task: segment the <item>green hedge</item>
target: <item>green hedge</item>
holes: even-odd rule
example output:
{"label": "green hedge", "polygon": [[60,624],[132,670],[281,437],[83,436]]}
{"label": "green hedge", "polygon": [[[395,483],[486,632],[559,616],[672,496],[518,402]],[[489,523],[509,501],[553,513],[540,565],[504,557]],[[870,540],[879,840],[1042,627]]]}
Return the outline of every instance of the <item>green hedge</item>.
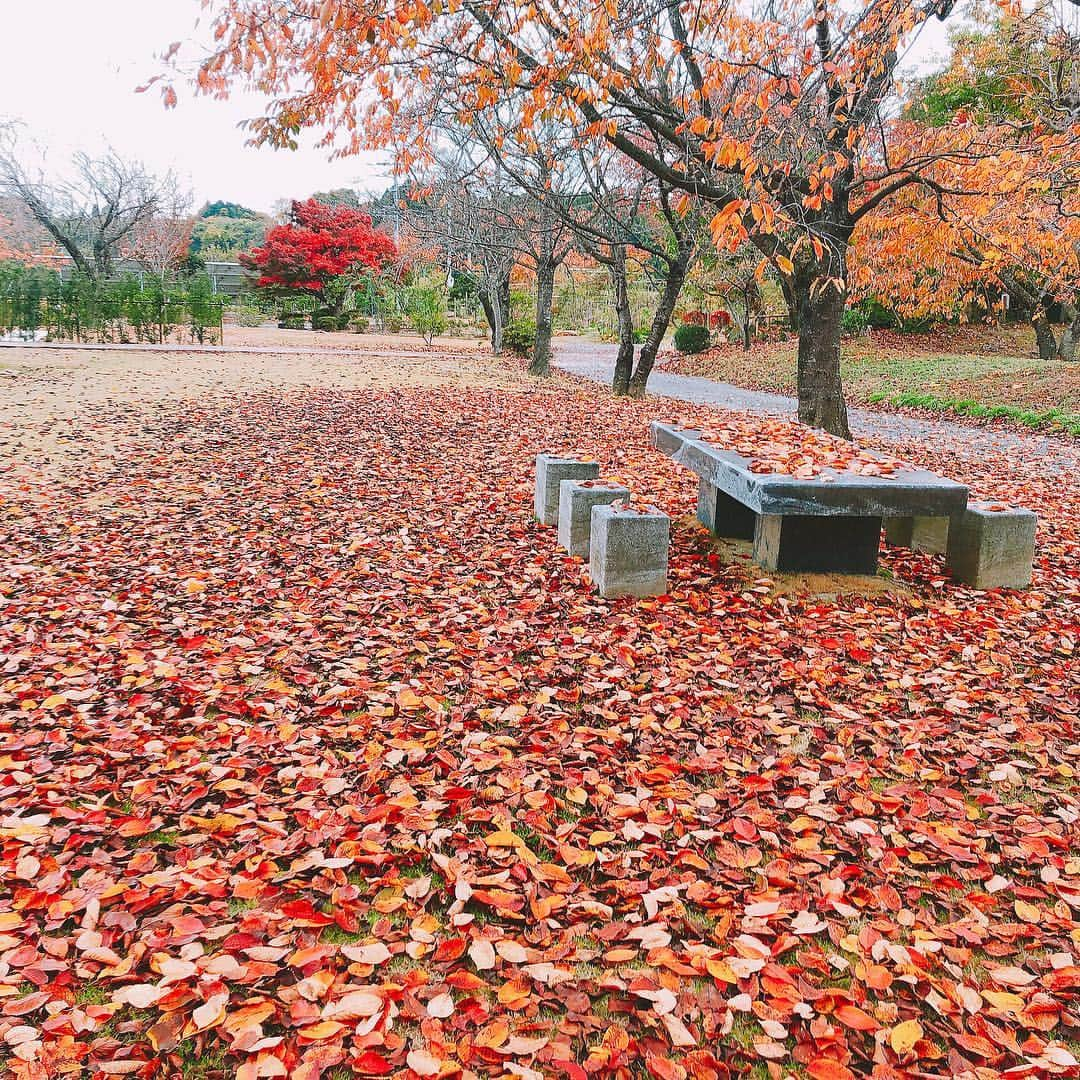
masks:
{"label": "green hedge", "polygon": [[519,356],[529,356],[535,346],[536,336],[536,327],[535,322],[523,319],[511,321],[503,331],[503,346]]}
{"label": "green hedge", "polygon": [[221,342],[224,298],[214,294],[208,276],[196,275],[181,285],[163,284],[154,278],[141,281],[132,274],[112,282],[98,283],[79,276],[61,282],[58,277],[48,281],[28,268],[26,273],[6,273],[0,276],[0,334],[19,333],[30,337],[43,330],[49,340],[113,343],[159,343],[188,340],[200,344]]}

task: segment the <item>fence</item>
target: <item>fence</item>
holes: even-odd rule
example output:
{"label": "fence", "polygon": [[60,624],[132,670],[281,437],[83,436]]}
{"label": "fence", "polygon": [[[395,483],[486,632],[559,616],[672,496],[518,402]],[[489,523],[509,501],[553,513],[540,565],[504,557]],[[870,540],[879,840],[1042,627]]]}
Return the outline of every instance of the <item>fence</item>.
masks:
{"label": "fence", "polygon": [[[235,300],[252,290],[252,279],[249,271],[238,262],[209,260],[205,262],[205,272],[210,282],[212,292]],[[142,288],[156,276],[131,260],[120,259],[115,262],[113,275],[108,279],[108,283],[114,284],[126,278],[133,278]],[[79,276],[74,265],[68,256],[49,254],[37,256],[37,262],[54,270],[62,282],[69,282]]]}

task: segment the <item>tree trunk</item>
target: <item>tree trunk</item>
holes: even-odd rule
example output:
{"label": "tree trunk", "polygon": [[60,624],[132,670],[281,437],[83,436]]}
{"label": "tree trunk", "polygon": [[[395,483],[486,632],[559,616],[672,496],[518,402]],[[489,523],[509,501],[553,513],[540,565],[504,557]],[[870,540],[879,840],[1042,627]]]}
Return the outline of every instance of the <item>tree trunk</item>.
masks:
{"label": "tree trunk", "polygon": [[1031,320],[1035,333],[1039,357],[1045,361],[1053,361],[1058,355],[1058,345],[1056,337],[1044,305],[1040,301],[1036,306],[1034,315]]}
{"label": "tree trunk", "polygon": [[501,354],[504,331],[509,321],[510,277],[508,272],[497,271],[485,274],[484,281],[477,294],[490,329],[490,337],[493,353],[497,355]]}
{"label": "tree trunk", "polygon": [[799,329],[797,373],[798,397],[798,419],[803,423],[820,428],[846,439],[851,439],[840,371],[840,347],[841,325],[846,299],[843,273],[823,265],[810,265],[797,274],[798,316]]}
{"label": "tree trunk", "polygon": [[1076,362],[1080,357],[1080,311],[1074,308],[1071,311],[1071,321],[1067,323],[1060,340],[1058,348],[1058,359],[1067,362]]}
{"label": "tree trunk", "polygon": [[800,314],[799,299],[792,281],[788,275],[780,274],[780,280],[781,288],[788,314],[789,329],[797,333],[800,329]]}
{"label": "tree trunk", "polygon": [[493,352],[498,354],[499,350],[496,343],[496,332],[498,328],[498,321],[494,307],[485,289],[478,289],[477,296],[489,327],[489,338],[491,342]]}
{"label": "tree trunk", "polygon": [[551,362],[552,314],[555,271],[555,266],[552,247],[554,234],[553,228],[548,227],[548,222],[544,220],[537,267],[536,328],[536,336],[532,360],[529,367],[529,373],[535,376],[546,377],[550,375]]}
{"label": "tree trunk", "polygon": [[629,395],[631,374],[633,369],[635,348],[633,319],[629,298],[625,248],[614,246],[611,261],[606,265],[612,283],[619,338],[619,348],[616,360],[612,386],[613,393],[617,396]]}
{"label": "tree trunk", "polygon": [[686,279],[692,253],[692,247],[686,247],[669,263],[667,277],[645,342],[642,346],[635,369],[629,384],[629,396],[639,398],[644,397],[648,380],[655,362],[656,356],[668,328],[683,285]]}

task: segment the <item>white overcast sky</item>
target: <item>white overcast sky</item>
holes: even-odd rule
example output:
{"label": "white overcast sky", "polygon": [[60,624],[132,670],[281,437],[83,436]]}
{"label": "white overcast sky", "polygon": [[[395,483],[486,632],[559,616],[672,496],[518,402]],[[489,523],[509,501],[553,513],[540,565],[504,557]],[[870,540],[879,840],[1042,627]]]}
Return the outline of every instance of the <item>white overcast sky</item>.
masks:
{"label": "white overcast sky", "polygon": [[[175,169],[192,187],[196,203],[225,198],[268,212],[278,200],[309,195],[314,191],[343,186],[377,189],[387,185],[389,173],[375,156],[329,161],[325,150],[275,151],[248,147],[238,122],[261,113],[259,98],[239,93],[226,102],[196,97],[184,88],[178,108],[165,111],[156,88],[139,95],[134,89],[161,69],[154,57],[175,40],[187,42],[186,53],[196,55],[207,34],[198,0],[0,0],[0,117],[25,120],[25,132],[45,152],[48,169],[61,172],[74,149],[93,151],[109,144],[123,155],[143,160],[154,172]],[[932,22],[913,52],[921,62],[944,49],[946,38],[942,25]]]}
{"label": "white overcast sky", "polygon": [[346,186],[376,189],[386,185],[388,173],[373,155],[330,162],[326,150],[279,151],[249,148],[238,123],[261,112],[259,97],[235,94],[226,102],[196,97],[182,87],[179,107],[165,111],[156,87],[140,95],[133,91],[162,68],[155,59],[172,41],[187,41],[191,56],[207,32],[198,0],[0,0],[0,117],[24,120],[24,137],[31,137],[47,155],[47,166],[60,172],[74,149],[92,151],[109,144],[123,155],[143,160],[154,172],[173,168],[191,185],[197,202],[226,198],[268,212],[279,199],[306,196],[317,190]]}

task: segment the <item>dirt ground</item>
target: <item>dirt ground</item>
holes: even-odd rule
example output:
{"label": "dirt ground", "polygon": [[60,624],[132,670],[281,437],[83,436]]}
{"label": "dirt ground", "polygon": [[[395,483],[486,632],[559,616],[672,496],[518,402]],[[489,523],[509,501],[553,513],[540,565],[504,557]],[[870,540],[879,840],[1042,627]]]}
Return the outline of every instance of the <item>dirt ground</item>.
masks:
{"label": "dirt ground", "polygon": [[312,334],[308,332],[237,328],[226,344],[238,349],[265,348],[267,352],[192,351],[179,349],[18,347],[0,348],[0,463],[35,469],[69,467],[88,452],[112,453],[131,436],[132,414],[177,399],[204,399],[269,390],[326,387],[338,390],[453,386],[488,388],[522,385],[506,364],[496,364],[477,343],[446,339],[430,349],[418,338]]}
{"label": "dirt ground", "polygon": [[[227,323],[224,329],[224,347],[296,348],[313,349],[345,349],[351,351],[414,351],[428,348],[417,333],[380,334],[368,333],[360,335],[349,332],[315,332],[307,330],[282,330],[275,326],[245,327]],[[458,351],[483,351],[486,342],[476,337],[464,338],[444,336],[437,339],[433,349]]]}

